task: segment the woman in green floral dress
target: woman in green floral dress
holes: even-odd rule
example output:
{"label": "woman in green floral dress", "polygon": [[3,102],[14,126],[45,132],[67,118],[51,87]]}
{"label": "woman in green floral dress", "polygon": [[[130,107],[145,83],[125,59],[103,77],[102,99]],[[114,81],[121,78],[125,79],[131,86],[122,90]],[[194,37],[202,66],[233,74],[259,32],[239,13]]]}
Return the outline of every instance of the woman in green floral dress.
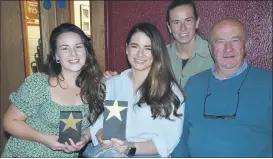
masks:
{"label": "woman in green floral dress", "polygon": [[[24,82],[18,90],[10,95],[10,99],[12,103],[9,107],[3,119],[3,128],[11,135],[7,143],[3,152],[2,157],[67,157],[78,157],[78,152],[74,152],[75,148],[81,149],[90,138],[90,132],[87,128],[96,121],[98,117],[103,111],[103,103],[105,95],[105,87],[102,82],[102,74],[95,58],[92,46],[87,37],[81,29],[74,25],[69,23],[64,23],[54,29],[51,34],[50,41],[50,53],[44,68],[40,73],[36,73],[26,78]],[[75,144],[73,141],[65,144],[58,142],[60,111],[78,111],[82,112],[82,136],[80,141]]]}

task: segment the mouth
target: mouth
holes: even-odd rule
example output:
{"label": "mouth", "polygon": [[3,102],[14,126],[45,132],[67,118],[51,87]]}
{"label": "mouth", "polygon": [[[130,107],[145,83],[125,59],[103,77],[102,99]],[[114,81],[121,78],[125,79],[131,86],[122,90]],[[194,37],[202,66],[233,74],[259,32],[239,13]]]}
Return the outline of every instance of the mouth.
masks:
{"label": "mouth", "polygon": [[69,63],[74,64],[78,63],[80,60],[78,59],[71,59],[73,60],[68,60]]}
{"label": "mouth", "polygon": [[223,57],[226,59],[230,59],[236,57],[233,55],[227,55]]}
{"label": "mouth", "polygon": [[184,37],[188,35],[187,33],[182,33],[178,34],[180,37]]}
{"label": "mouth", "polygon": [[143,63],[147,61],[145,60],[135,59],[135,62],[139,63]]}

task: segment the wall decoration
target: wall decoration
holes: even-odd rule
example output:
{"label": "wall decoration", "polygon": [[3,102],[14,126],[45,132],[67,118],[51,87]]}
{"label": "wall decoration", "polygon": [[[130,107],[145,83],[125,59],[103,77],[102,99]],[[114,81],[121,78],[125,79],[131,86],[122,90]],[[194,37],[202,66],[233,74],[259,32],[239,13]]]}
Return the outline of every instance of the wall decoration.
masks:
{"label": "wall decoration", "polygon": [[90,7],[87,5],[80,5],[80,12],[81,20],[80,18],[81,22],[81,29],[85,32],[87,36],[90,36],[91,32],[90,15]]}
{"label": "wall decoration", "polygon": [[38,1],[36,0],[27,0],[29,1],[25,1],[25,10],[26,20],[26,24],[29,26],[39,26],[39,14]]}

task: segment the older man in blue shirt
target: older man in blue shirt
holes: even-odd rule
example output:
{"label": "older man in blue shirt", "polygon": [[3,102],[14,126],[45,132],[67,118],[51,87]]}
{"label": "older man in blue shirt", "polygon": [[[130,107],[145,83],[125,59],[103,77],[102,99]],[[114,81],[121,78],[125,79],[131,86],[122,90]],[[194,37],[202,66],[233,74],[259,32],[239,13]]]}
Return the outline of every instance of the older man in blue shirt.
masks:
{"label": "older man in blue shirt", "polygon": [[272,72],[249,65],[244,59],[248,41],[246,32],[242,23],[234,19],[222,19],[215,24],[212,28],[209,35],[209,46],[216,65],[211,69],[205,71],[191,77],[186,85],[186,95],[185,122],[181,141],[172,154],[172,157],[272,157]]}

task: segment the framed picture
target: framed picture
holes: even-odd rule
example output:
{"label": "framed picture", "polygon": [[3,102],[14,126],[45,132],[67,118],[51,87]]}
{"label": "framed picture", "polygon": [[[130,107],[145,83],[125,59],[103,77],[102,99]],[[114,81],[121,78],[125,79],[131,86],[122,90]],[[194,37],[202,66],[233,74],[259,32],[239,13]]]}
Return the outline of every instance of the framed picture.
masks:
{"label": "framed picture", "polygon": [[90,36],[91,31],[90,26],[91,28],[90,20],[91,16],[90,18],[90,7],[87,5],[80,5],[80,13],[81,19],[80,17],[81,23],[81,28],[85,33],[88,36]]}
{"label": "framed picture", "polygon": [[24,1],[25,12],[26,24],[29,26],[39,26],[39,15],[38,0],[27,0],[29,1]]}

